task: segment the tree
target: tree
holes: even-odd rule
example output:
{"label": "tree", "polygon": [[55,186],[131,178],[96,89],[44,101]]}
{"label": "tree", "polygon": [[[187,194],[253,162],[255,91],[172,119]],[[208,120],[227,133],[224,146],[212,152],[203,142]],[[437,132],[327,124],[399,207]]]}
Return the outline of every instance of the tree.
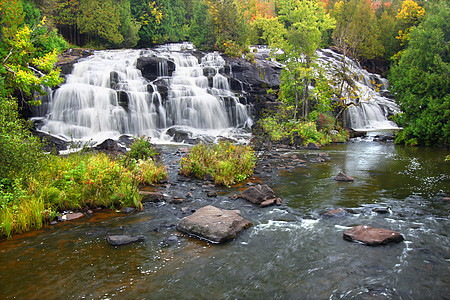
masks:
{"label": "tree", "polygon": [[450,145],[450,56],[450,30],[448,23],[450,16],[450,9],[446,0],[428,5],[424,21],[410,31],[408,46],[400,56],[400,61],[392,66],[389,78],[396,96],[396,100],[403,112],[394,119],[398,124],[404,128],[397,138],[397,142],[402,142],[408,144],[437,145]]}
{"label": "tree", "polygon": [[112,46],[121,44],[123,40],[123,37],[119,30],[120,22],[120,13],[116,4],[113,0],[80,0],[79,13],[77,17],[77,25],[81,33],[87,34],[89,36],[89,40],[92,41],[92,38],[98,39],[102,42]]}
{"label": "tree", "polygon": [[[57,58],[57,50],[48,51],[41,56],[36,56],[36,50],[31,39],[33,31],[24,21],[24,14],[21,1],[9,0],[0,1],[1,30],[0,51],[0,179],[1,189],[7,180],[10,184],[13,179],[21,180],[29,176],[39,166],[40,144],[26,129],[24,121],[19,118],[19,109],[17,99],[11,96],[16,95],[23,101],[31,96],[33,92],[42,92],[42,86],[53,86],[60,83],[59,70],[53,68]],[[40,23],[32,27],[36,30],[45,25],[45,18]],[[31,104],[39,104],[38,101],[31,100]]]}
{"label": "tree", "polygon": [[396,37],[400,42],[400,51],[393,56],[393,59],[398,59],[400,56],[403,50],[407,45],[410,38],[410,34],[413,28],[417,27],[422,21],[425,16],[425,9],[412,0],[404,0],[402,3],[401,10],[400,8],[397,15],[396,15],[398,31],[398,35]]}
{"label": "tree", "polygon": [[379,38],[379,31],[377,27],[378,22],[376,18],[375,11],[370,2],[366,0],[356,0],[344,1],[342,0],[335,3],[333,10],[331,14],[336,20],[336,27],[333,33],[333,40],[335,45],[339,47],[345,56],[350,56],[354,58],[363,57],[370,59],[382,55],[384,51],[382,44]]}
{"label": "tree", "polygon": [[53,18],[60,33],[71,43],[80,45],[81,41],[79,29],[77,23],[78,15],[80,12],[80,0],[56,0],[55,10],[53,16]]}
{"label": "tree", "polygon": [[[0,75],[4,81],[4,89],[7,93],[11,94],[16,91],[20,93],[22,99],[35,91],[42,92],[42,85],[51,86],[58,84],[62,81],[59,77],[59,70],[53,69],[57,59],[57,50],[48,51],[41,56],[36,56],[36,49],[33,44],[31,39],[33,31],[27,25],[23,25],[24,16],[22,6],[20,1],[6,0],[0,3],[0,12],[2,15],[2,21],[1,25],[2,33],[2,39],[0,43]],[[35,30],[44,25],[45,18],[35,28]]]}
{"label": "tree", "polygon": [[279,7],[278,17],[267,21],[266,30],[266,35],[268,40],[272,47],[283,50],[282,59],[286,65],[281,78],[281,94],[285,101],[295,104],[294,115],[296,119],[300,100],[302,103],[302,116],[306,119],[308,115],[310,92],[309,87],[313,79],[318,76],[318,67],[315,63],[315,54],[321,42],[322,35],[325,31],[334,27],[335,22],[325,11],[325,9],[314,0],[282,0],[278,2]]}
{"label": "tree", "polygon": [[212,18],[213,28],[216,41],[215,48],[220,50],[231,56],[240,56],[243,50],[248,48],[250,33],[250,28],[244,17],[238,10],[235,0],[205,0],[209,8],[209,12]]}
{"label": "tree", "polygon": [[214,48],[216,41],[214,34],[212,19],[208,9],[208,5],[202,0],[196,0],[194,4],[193,17],[192,17],[189,35],[191,40],[195,46],[197,48],[201,50],[209,50]]}

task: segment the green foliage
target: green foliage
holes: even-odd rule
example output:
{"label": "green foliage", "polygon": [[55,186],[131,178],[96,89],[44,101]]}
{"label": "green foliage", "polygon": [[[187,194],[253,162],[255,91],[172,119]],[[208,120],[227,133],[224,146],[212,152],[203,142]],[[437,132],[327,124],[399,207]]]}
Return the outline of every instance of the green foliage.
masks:
{"label": "green foliage", "polygon": [[133,179],[133,175],[131,171],[123,166],[118,160],[115,160],[105,154],[74,154],[67,157],[63,157],[53,156],[51,160],[45,169],[39,176],[39,183],[34,191],[35,195],[42,197],[45,203],[49,204],[51,208],[59,210],[81,208],[86,206],[93,207],[100,206],[110,207],[133,206],[140,207],[140,203],[138,193],[137,186]]}
{"label": "green foliage", "polygon": [[449,145],[450,141],[450,83],[449,50],[450,31],[447,22],[450,17],[450,10],[445,0],[428,6],[428,12],[423,22],[411,31],[408,46],[402,54],[399,62],[392,67],[389,78],[396,95],[396,100],[403,112],[395,117],[395,121],[405,129],[398,135],[396,141],[412,145],[418,144],[425,145]]}
{"label": "green foliage", "polygon": [[180,174],[187,176],[192,176],[197,178],[204,179],[209,173],[214,179],[216,184],[220,184],[228,186],[232,184],[240,182],[248,178],[253,172],[256,160],[253,150],[249,146],[239,145],[234,145],[226,141],[222,141],[217,144],[208,145],[201,143],[192,148],[190,152],[180,161]]}
{"label": "green foliage", "polygon": [[138,160],[147,160],[156,158],[159,154],[154,144],[151,143],[151,139],[152,138],[143,136],[141,137],[137,137],[133,143],[130,148],[130,151],[126,153],[127,160],[133,159],[137,161]]}
{"label": "green foliage", "polygon": [[265,133],[269,135],[272,141],[277,142],[285,142],[294,143],[294,138],[301,138],[303,145],[307,146],[310,142],[321,145],[325,145],[331,142],[344,142],[348,140],[349,134],[341,128],[335,126],[335,121],[334,117],[326,113],[321,113],[317,111],[314,111],[309,115],[310,121],[300,121],[292,118],[292,108],[287,107],[280,112],[266,117],[258,121],[258,123]]}
{"label": "green foliage", "polygon": [[196,0],[194,3],[194,10],[189,33],[190,40],[192,41],[195,47],[201,50],[208,50],[213,49],[216,39],[214,35],[212,18],[208,10],[208,5],[202,0]]}
{"label": "green foliage", "polygon": [[45,25],[45,18],[38,24],[31,29],[28,25],[23,24],[24,15],[22,6],[20,1],[7,0],[0,2],[0,12],[2,19],[0,24],[2,32],[2,39],[0,42],[0,75],[3,79],[4,84],[3,89],[9,93],[16,91],[20,92],[22,97],[29,95],[33,92],[43,92],[42,85],[53,87],[63,81],[59,76],[59,70],[53,68],[57,58],[58,49],[44,49],[36,48],[34,44],[38,37],[43,35],[38,33]]}
{"label": "green foliage", "polygon": [[351,0],[349,1],[340,1],[336,2],[332,11],[332,15],[337,21],[336,29],[333,33],[333,39],[336,45],[342,49],[345,56],[349,52],[353,57],[362,56],[368,59],[381,56],[385,52],[379,36],[380,32],[377,27],[378,23],[374,8],[369,1],[363,0]]}
{"label": "green foliage", "polygon": [[150,185],[159,182],[164,179],[168,179],[167,169],[163,166],[150,159],[146,160],[139,160],[135,165],[133,170],[135,178],[140,185]]}
{"label": "green foliage", "polygon": [[213,32],[216,42],[214,46],[218,50],[225,52],[227,55],[239,57],[248,47],[250,32],[250,26],[246,21],[242,12],[238,10],[237,3],[233,0],[205,0],[205,2],[208,6],[212,24]]}
{"label": "green foliage", "polygon": [[77,24],[81,33],[85,33],[92,37],[97,38],[101,41],[112,46],[119,45],[123,42],[123,37],[119,29],[120,25],[120,13],[118,5],[112,0],[86,0],[84,1],[80,1],[79,14],[78,12]]}
{"label": "green foliage", "polygon": [[12,180],[15,178],[27,178],[35,172],[38,172],[43,157],[41,153],[41,145],[38,139],[30,134],[26,129],[25,122],[19,118],[17,103],[14,99],[8,97],[6,98],[0,98],[0,178],[9,178]]}
{"label": "green foliage", "polygon": [[187,3],[181,0],[159,0],[155,1],[151,0],[131,0],[131,9],[132,15],[141,25],[140,29],[138,33],[140,39],[138,45],[140,47],[149,47],[157,44],[161,44],[167,42],[178,42],[186,39],[189,32],[187,24],[186,15]]}
{"label": "green foliage", "polygon": [[294,0],[283,0],[278,2],[278,17],[261,22],[260,25],[265,28],[265,37],[272,48],[283,50],[283,54],[278,56],[277,59],[282,60],[285,65],[280,80],[280,90],[281,100],[290,105],[294,105],[294,119],[297,119],[297,112],[301,103],[302,105],[301,112],[304,119],[308,117],[311,94],[309,87],[312,80],[320,77],[320,73],[318,66],[315,62],[315,52],[318,48],[321,42],[323,33],[334,27],[335,22],[317,2],[313,0],[302,1]]}

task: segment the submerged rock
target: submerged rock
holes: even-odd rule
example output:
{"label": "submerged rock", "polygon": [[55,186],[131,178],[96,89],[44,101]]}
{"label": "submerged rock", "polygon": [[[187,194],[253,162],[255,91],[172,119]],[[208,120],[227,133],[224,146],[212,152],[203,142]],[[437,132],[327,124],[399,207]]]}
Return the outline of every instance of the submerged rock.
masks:
{"label": "submerged rock", "polygon": [[276,201],[276,197],[274,191],[266,184],[262,184],[264,185],[260,185],[252,186],[248,188],[241,193],[241,198],[243,198],[255,204],[261,204],[266,201],[268,200],[272,200]]}
{"label": "submerged rock", "polygon": [[58,218],[58,220],[63,221],[72,221],[80,218],[85,217],[85,214],[84,214],[80,212],[75,212],[77,213],[68,213],[62,216],[60,217],[62,218]]}
{"label": "submerged rock", "polygon": [[329,211],[323,214],[324,217],[344,217],[347,213],[348,212],[344,209],[342,208],[338,208]]}
{"label": "submerged rock", "polygon": [[132,207],[125,207],[120,211],[123,213],[129,214],[130,213],[134,212],[136,209]]}
{"label": "submerged rock", "polygon": [[222,243],[235,237],[237,233],[251,225],[251,222],[241,217],[239,210],[225,210],[209,205],[199,209],[191,215],[183,218],[178,223],[177,228],[178,230],[187,234],[202,238],[215,243]]}
{"label": "submerged rock", "polygon": [[341,172],[339,172],[339,173],[334,179],[334,180],[339,181],[354,181],[354,178],[345,174]]}
{"label": "submerged rock", "polygon": [[142,200],[140,201],[145,202],[161,202],[165,200],[165,197],[163,193],[157,192],[143,191],[139,191],[140,196],[141,194]]}
{"label": "submerged rock", "polygon": [[118,246],[127,244],[131,243],[145,240],[145,237],[143,236],[139,236],[121,235],[112,235],[114,236],[109,236],[106,238],[108,243],[111,245],[116,246]]}
{"label": "submerged rock", "polygon": [[400,242],[404,240],[403,236],[399,233],[391,230],[380,228],[376,228],[364,225],[359,225],[343,233],[343,239],[351,241],[358,241],[370,246],[381,245],[391,243],[396,243]]}

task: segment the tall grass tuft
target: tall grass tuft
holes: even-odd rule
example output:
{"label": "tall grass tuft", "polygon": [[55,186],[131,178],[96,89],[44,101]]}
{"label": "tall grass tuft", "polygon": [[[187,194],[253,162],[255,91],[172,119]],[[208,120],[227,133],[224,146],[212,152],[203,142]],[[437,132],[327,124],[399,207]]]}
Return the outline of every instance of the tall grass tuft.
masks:
{"label": "tall grass tuft", "polygon": [[214,178],[216,184],[221,184],[226,186],[243,181],[253,174],[253,170],[256,162],[256,158],[251,147],[242,145],[234,145],[227,141],[222,141],[217,144],[213,144],[209,145],[201,143],[192,148],[190,152],[180,161],[180,174],[187,176],[191,176],[202,179],[210,175]]}

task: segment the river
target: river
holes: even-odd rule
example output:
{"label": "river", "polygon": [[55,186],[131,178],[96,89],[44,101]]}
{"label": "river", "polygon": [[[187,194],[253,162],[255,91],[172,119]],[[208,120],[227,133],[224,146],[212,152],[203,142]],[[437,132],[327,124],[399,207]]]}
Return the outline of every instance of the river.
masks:
{"label": "river", "polygon": [[[234,200],[229,197],[243,188],[214,188],[219,194],[215,198],[207,197],[200,181],[178,181],[176,146],[164,146],[165,161],[170,167],[170,185],[160,189],[164,192],[173,195],[189,191],[194,195],[183,204],[147,203],[143,211],[129,215],[105,210],[95,212],[93,216],[17,236],[9,240],[0,241],[0,299],[66,299],[70,298],[107,299],[449,299],[450,274],[449,269],[449,203],[443,197],[450,194],[450,163],[443,161],[448,150],[397,146],[393,144],[368,141],[354,141],[346,144],[337,144],[324,147],[319,151],[329,154],[330,160],[318,163],[310,163],[305,167],[276,169],[276,163],[272,163],[273,173],[259,175],[255,180],[269,184],[283,201],[283,205],[262,208],[252,205],[241,199]],[[192,210],[209,204],[228,209],[240,209],[243,216],[254,224],[228,243],[217,245],[186,236],[176,231],[175,226],[179,219],[187,215],[181,209],[185,207]],[[404,242],[385,246],[371,247],[343,240],[342,235],[346,229],[359,224],[385,228],[400,232],[405,238]],[[137,234],[146,236],[146,241],[115,248],[106,243],[105,237],[112,234]],[[322,212],[341,207],[350,212],[342,218],[326,218],[321,216]],[[355,177],[355,182],[337,182],[332,179],[340,171]],[[374,208],[388,208],[388,213],[382,214],[375,212]],[[301,149],[297,155],[318,153]],[[178,237],[167,242],[169,236]]]}

